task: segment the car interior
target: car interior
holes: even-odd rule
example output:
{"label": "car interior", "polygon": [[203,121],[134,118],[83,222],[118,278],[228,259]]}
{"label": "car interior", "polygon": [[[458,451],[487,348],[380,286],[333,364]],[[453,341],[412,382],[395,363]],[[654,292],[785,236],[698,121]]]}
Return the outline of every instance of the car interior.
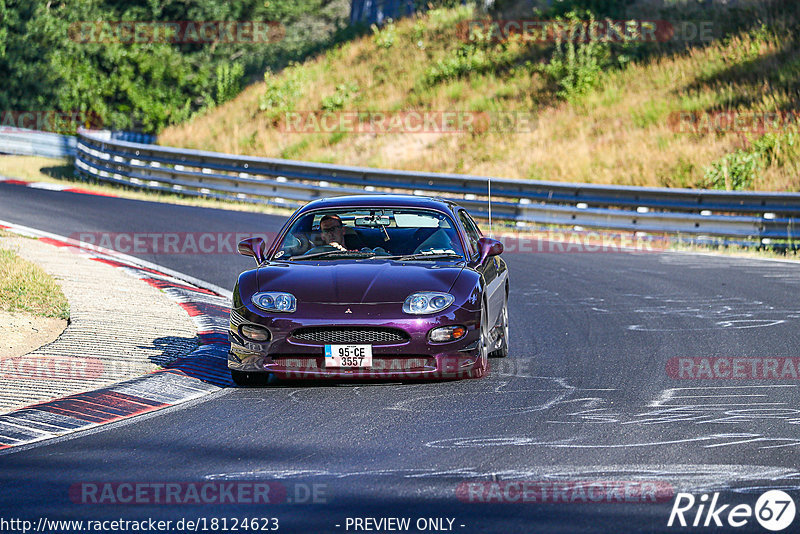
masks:
{"label": "car interior", "polygon": [[[462,255],[462,250],[455,230],[444,220],[439,222],[439,226],[411,227],[397,227],[393,218],[390,225],[380,226],[355,225],[355,217],[342,216],[345,235],[345,248],[358,251],[366,249],[378,251],[382,250],[391,255],[405,255],[425,253],[441,253],[454,252]],[[304,217],[298,221],[287,235],[281,248],[282,256],[297,256],[309,253],[325,246],[319,227],[320,215],[313,217]]]}

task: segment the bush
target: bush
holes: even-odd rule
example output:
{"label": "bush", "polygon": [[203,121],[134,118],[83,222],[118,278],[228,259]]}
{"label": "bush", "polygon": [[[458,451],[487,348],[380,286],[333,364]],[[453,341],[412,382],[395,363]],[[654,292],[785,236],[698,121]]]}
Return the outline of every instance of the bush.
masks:
{"label": "bush", "polygon": [[5,56],[6,48],[6,41],[8,32],[6,26],[6,20],[9,14],[7,9],[5,5],[5,0],[0,0],[0,58],[3,58]]}
{"label": "bush", "polygon": [[423,86],[430,87],[444,81],[452,80],[472,74],[479,74],[489,72],[495,72],[510,67],[517,57],[511,50],[512,43],[508,42],[492,43],[490,31],[482,32],[474,28],[468,41],[462,44],[449,55],[439,60],[427,69],[423,75],[421,82]]}
{"label": "bush", "polygon": [[[568,14],[565,20],[568,25],[567,38],[563,39],[562,33],[557,33],[555,48],[550,62],[543,67],[543,71],[559,88],[557,95],[566,100],[572,101],[585,94],[599,84],[602,72],[610,63],[610,43],[592,40],[582,41],[585,34],[583,30],[584,22],[579,17],[577,13],[573,11]],[[576,43],[570,36],[581,35],[580,41]],[[595,17],[590,15],[589,22],[594,23]]]}
{"label": "bush", "polygon": [[336,87],[333,95],[322,98],[321,104],[321,108],[326,111],[336,111],[342,109],[358,95],[358,85],[354,83],[348,84],[341,84]]}
{"label": "bush", "polygon": [[713,189],[736,190],[751,189],[761,172],[770,167],[784,167],[790,165],[796,168],[800,159],[798,137],[798,133],[790,133],[780,134],[768,133],[755,140],[747,150],[740,149],[732,154],[728,154],[705,169],[705,187]]}
{"label": "bush", "polygon": [[396,38],[396,27],[394,23],[390,18],[381,30],[378,25],[374,24],[370,27],[373,33],[373,42],[380,48],[389,49],[394,45]]}
{"label": "bush", "polygon": [[265,93],[260,97],[259,109],[267,114],[268,118],[274,121],[287,112],[294,110],[295,104],[302,94],[301,85],[299,78],[301,70],[299,66],[293,64],[285,69],[280,76],[275,76],[271,71],[267,71],[264,76],[266,87]]}
{"label": "bush", "polygon": [[216,84],[216,104],[218,105],[228,101],[236,97],[241,92],[244,73],[244,66],[237,62],[232,64],[224,63],[217,66],[216,75],[217,75]]}
{"label": "bush", "polygon": [[762,161],[759,154],[739,149],[734,153],[725,156],[707,168],[705,173],[706,187],[711,189],[734,190],[743,190],[752,188],[752,185],[762,169]]}
{"label": "bush", "polygon": [[[568,101],[575,101],[600,84],[604,70],[615,67],[624,69],[638,52],[636,21],[626,22],[627,28],[622,42],[616,43],[605,38],[593,39],[587,30],[596,24],[597,20],[592,12],[571,11],[563,18],[557,16],[556,20],[564,24],[566,28],[564,32],[556,32],[556,42],[551,60],[540,69],[558,87],[557,95]],[[612,25],[611,19],[605,19],[606,26]]]}
{"label": "bush", "polygon": [[796,167],[800,158],[800,136],[796,132],[781,134],[769,133],[753,142],[753,151],[761,155],[766,167],[775,166],[779,167],[792,166]]}

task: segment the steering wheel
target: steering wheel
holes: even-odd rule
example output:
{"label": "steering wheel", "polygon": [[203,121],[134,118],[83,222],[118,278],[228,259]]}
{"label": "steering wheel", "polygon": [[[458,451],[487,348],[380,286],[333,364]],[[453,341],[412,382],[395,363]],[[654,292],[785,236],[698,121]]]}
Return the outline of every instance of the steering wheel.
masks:
{"label": "steering wheel", "polygon": [[285,254],[289,254],[290,256],[303,254],[307,252],[307,250],[313,246],[307,237],[303,233],[288,235],[283,245],[282,250]]}

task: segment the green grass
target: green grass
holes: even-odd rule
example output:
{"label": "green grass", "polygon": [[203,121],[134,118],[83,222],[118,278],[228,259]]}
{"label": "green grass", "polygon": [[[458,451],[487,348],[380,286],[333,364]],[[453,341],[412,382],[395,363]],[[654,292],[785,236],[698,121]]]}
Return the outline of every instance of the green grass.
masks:
{"label": "green grass", "polygon": [[46,273],[39,267],[21,258],[10,250],[0,249],[0,309],[12,312],[23,312],[39,316],[59,318],[65,320],[69,319],[69,305],[59,285]]}

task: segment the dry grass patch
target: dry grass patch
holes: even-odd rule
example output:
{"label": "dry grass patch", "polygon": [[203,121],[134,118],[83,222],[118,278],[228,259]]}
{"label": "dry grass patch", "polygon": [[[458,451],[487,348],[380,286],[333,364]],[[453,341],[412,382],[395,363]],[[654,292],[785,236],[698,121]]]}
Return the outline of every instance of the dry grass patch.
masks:
{"label": "dry grass patch", "polygon": [[11,312],[21,312],[44,317],[60,318],[65,320],[69,318],[69,305],[59,285],[40,267],[21,258],[12,251],[0,248],[0,309]]}
{"label": "dry grass patch", "polygon": [[[469,55],[458,35],[457,22],[476,17],[468,7],[440,9],[387,26],[374,35],[364,36],[267,78],[266,82],[249,88],[243,95],[198,119],[166,129],[160,137],[161,143],[234,153],[409,170],[478,174],[528,179],[671,187],[720,187],[720,183],[709,178],[708,169],[731,153],[751,150],[756,137],[735,133],[681,133],[670,123],[670,115],[680,111],[721,111],[764,112],[796,109],[800,59],[797,36],[780,26],[744,28],[719,40],[682,51],[657,51],[619,68],[602,71],[597,87],[567,103],[559,100],[541,65],[548,60],[548,48],[539,44],[524,46],[513,42],[504,50],[488,48],[492,64],[482,63],[480,50],[466,67],[458,61]],[[454,133],[428,134],[288,133],[281,130],[281,117],[288,111],[318,112],[330,108],[333,101],[335,110],[360,111],[446,110],[527,112],[539,119],[533,133]],[[800,143],[789,147],[784,161],[767,161],[743,188],[785,191],[800,191]]]}

